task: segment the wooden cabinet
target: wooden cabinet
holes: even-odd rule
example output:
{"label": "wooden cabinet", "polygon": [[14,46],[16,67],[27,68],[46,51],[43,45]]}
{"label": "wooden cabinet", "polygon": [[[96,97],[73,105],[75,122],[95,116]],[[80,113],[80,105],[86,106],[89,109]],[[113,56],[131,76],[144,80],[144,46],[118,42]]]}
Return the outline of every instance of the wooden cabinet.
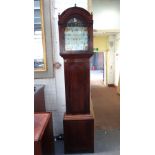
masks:
{"label": "wooden cabinet", "polygon": [[90,111],[90,58],[93,54],[93,23],[92,16],[89,12],[82,8],[76,6],[66,9],[59,17],[59,22],[58,20],[59,28],[59,32],[60,54],[64,60],[65,87],[66,95],[66,113],[64,116],[64,147],[65,153],[71,153],[94,152],[94,118]]}
{"label": "wooden cabinet", "polygon": [[34,93],[34,112],[46,112],[45,105],[44,91],[44,87],[46,86],[43,85],[35,85],[34,88],[35,88]]}
{"label": "wooden cabinet", "polygon": [[52,114],[50,113],[35,113],[34,116],[34,155],[43,155],[44,153],[48,154],[47,153],[52,155],[53,153],[54,155],[54,152],[53,129],[51,121],[52,119]]}

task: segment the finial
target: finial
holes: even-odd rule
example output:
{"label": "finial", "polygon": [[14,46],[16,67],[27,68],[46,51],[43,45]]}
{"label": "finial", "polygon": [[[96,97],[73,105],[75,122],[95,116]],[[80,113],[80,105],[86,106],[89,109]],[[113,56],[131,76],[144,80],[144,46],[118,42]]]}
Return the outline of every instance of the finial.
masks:
{"label": "finial", "polygon": [[76,8],[76,4],[75,2],[75,6]]}

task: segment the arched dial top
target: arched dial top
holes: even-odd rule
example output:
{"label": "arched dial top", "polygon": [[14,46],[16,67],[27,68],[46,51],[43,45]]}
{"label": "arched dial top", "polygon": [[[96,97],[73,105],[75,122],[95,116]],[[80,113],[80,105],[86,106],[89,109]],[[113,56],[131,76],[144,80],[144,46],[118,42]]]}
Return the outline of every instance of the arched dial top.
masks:
{"label": "arched dial top", "polygon": [[60,50],[60,54],[71,54],[88,53],[92,52],[92,45],[93,29],[93,25],[92,14],[91,14],[86,10],[77,6],[66,9],[60,16],[59,14],[59,22],[58,20],[59,28],[59,32]]}
{"label": "arched dial top", "polygon": [[93,14],[91,14],[86,10],[80,7],[74,6],[76,7],[71,7],[67,9],[63,12],[61,13],[63,14],[59,15],[59,20],[58,24],[61,25],[65,25],[73,16],[82,20],[86,22],[87,26],[91,25],[93,24],[92,15]]}

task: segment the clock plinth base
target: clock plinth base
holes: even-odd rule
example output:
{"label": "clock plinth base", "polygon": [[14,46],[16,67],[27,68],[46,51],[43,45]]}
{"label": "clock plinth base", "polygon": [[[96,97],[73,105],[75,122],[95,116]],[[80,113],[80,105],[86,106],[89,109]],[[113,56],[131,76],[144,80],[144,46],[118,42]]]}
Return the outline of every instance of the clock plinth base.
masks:
{"label": "clock plinth base", "polygon": [[64,128],[64,152],[67,153],[93,153],[94,151],[94,119],[93,115],[89,114],[85,114],[73,115],[66,114],[65,113],[63,122]]}

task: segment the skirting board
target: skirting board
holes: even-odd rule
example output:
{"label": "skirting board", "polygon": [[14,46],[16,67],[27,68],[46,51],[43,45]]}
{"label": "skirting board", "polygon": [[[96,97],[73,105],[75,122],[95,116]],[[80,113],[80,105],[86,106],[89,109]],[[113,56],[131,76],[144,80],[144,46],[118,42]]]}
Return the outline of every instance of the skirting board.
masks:
{"label": "skirting board", "polygon": [[108,87],[118,87],[113,84],[108,84]]}

